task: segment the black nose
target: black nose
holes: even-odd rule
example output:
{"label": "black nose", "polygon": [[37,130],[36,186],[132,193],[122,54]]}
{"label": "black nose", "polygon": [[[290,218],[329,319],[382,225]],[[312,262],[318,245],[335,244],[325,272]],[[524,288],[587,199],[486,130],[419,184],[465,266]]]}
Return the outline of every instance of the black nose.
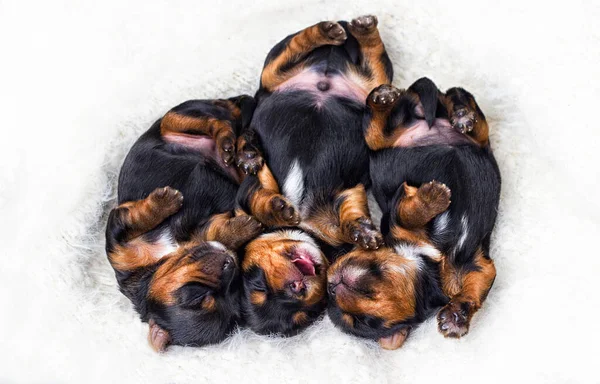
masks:
{"label": "black nose", "polygon": [[336,289],[338,285],[339,284],[329,283],[328,286],[328,293],[331,297],[335,297],[336,293]]}
{"label": "black nose", "polygon": [[289,284],[290,288],[294,293],[299,294],[303,293],[306,289],[306,287],[303,281],[299,280],[291,283]]}

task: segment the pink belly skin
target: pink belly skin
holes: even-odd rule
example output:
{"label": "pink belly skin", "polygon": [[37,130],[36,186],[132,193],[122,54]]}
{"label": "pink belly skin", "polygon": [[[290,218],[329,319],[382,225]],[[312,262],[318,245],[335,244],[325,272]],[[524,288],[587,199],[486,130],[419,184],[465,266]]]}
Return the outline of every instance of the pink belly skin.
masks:
{"label": "pink belly skin", "polygon": [[318,105],[330,97],[342,97],[358,101],[364,104],[369,91],[365,87],[361,82],[359,77],[353,78],[350,76],[339,74],[328,75],[309,69],[305,69],[279,86],[275,91],[284,92],[288,90],[303,90],[312,93],[316,99]]}
{"label": "pink belly skin", "polygon": [[168,134],[162,136],[166,142],[180,145],[197,151],[202,154],[205,158],[209,158],[214,160],[216,164],[220,165],[235,181],[239,182],[239,176],[234,165],[226,166],[217,150],[215,141],[211,138],[207,136],[186,134]]}
{"label": "pink belly skin", "polygon": [[394,144],[394,147],[410,147],[430,145],[450,145],[464,143],[471,141],[469,137],[459,132],[453,128],[448,120],[439,118],[434,121],[433,127],[428,127],[426,120],[420,120],[414,125],[409,128],[405,128],[401,135]]}

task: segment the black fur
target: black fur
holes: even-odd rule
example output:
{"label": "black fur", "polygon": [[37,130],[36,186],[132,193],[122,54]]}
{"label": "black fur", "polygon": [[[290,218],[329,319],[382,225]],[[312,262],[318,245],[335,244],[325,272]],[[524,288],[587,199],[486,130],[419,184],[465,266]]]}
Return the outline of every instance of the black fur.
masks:
{"label": "black fur", "polygon": [[[250,128],[260,143],[265,161],[281,187],[296,160],[303,171],[304,193],[298,205],[310,213],[320,208],[329,209],[334,207],[335,196],[344,189],[352,188],[360,183],[369,188],[369,153],[363,137],[362,128],[363,117],[366,111],[364,100],[354,100],[350,98],[331,96],[324,101],[322,106],[317,107],[314,93],[302,90],[290,90],[272,93],[261,86],[256,95],[257,105]],[[340,46],[323,46],[312,51],[303,61],[311,70],[334,77],[344,74],[349,64],[359,66],[360,52],[358,42],[347,29],[347,22],[341,20],[342,27],[346,30],[347,40]],[[264,307],[254,312],[252,304],[245,302],[248,326],[261,333],[292,333],[296,331],[288,321],[290,314],[298,310],[284,297],[275,297]],[[256,184],[256,178],[250,176],[242,183],[238,200],[241,207],[248,209],[246,197]],[[323,251],[330,261],[350,250],[352,246],[347,244],[340,247],[324,244]],[[294,34],[284,39],[271,50],[265,61],[265,66],[281,53]],[[391,63],[385,52],[383,58],[389,78],[393,76]],[[250,284],[257,277],[243,273],[244,285]],[[323,308],[307,310],[312,317],[317,318]]]}
{"label": "black fur", "polygon": [[[178,190],[183,194],[185,201],[181,209],[152,230],[142,235],[143,239],[149,242],[156,241],[163,232],[168,231],[176,242],[188,241],[193,232],[201,229],[212,215],[234,210],[238,183],[213,158],[181,145],[164,141],[160,132],[160,119],[134,143],[120,171],[118,187],[118,203],[143,199],[157,188],[169,186]],[[220,341],[241,321],[239,300],[241,285],[238,273],[234,270],[222,278],[222,286],[211,292],[216,301],[217,310],[209,313],[203,312],[199,306],[200,300],[210,289],[198,283],[189,284],[180,288],[176,294],[179,303],[167,306],[148,297],[148,290],[153,274],[166,259],[162,258],[155,264],[132,271],[114,271],[121,290],[133,303],[143,321],[155,320],[157,324],[169,332],[172,344],[199,346]],[[189,116],[210,116],[222,120],[230,120],[238,133],[250,121],[254,107],[254,100],[247,95],[229,99],[238,104],[242,111],[241,120],[235,120],[226,109],[204,100],[192,100],[184,102],[172,110]],[[111,212],[106,229],[106,252],[111,253],[118,244],[122,242],[127,228],[120,216],[118,208]],[[200,255],[212,252],[210,248],[201,245],[193,250]]]}

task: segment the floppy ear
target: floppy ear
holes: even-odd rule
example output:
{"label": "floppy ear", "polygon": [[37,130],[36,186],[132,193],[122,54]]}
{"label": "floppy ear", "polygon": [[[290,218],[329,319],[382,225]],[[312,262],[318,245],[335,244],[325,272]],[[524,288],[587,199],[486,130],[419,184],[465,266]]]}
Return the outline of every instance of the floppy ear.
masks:
{"label": "floppy ear", "polygon": [[190,307],[194,307],[200,305],[205,297],[211,290],[207,287],[198,283],[189,283],[184,285],[180,288],[178,290],[179,299],[182,305]]}
{"label": "floppy ear", "polygon": [[438,104],[439,90],[435,84],[430,79],[423,77],[418,80],[409,87],[409,90],[416,93],[419,97],[420,101],[420,106],[416,108],[422,107],[422,113],[429,127],[431,127],[435,120]]}
{"label": "floppy ear", "polygon": [[399,330],[395,333],[389,336],[382,338],[378,340],[379,345],[384,349],[389,350],[394,350],[399,348],[402,346],[409,334],[410,328],[406,327],[408,328],[403,328]]}
{"label": "floppy ear", "polygon": [[149,323],[149,329],[148,340],[151,346],[155,352],[163,352],[171,341],[169,333],[158,325],[153,319],[150,319],[148,325]]}
{"label": "floppy ear", "polygon": [[266,281],[266,277],[263,270],[258,267],[254,266],[249,271],[245,273],[245,286],[248,291],[254,291],[267,292],[268,289]]}

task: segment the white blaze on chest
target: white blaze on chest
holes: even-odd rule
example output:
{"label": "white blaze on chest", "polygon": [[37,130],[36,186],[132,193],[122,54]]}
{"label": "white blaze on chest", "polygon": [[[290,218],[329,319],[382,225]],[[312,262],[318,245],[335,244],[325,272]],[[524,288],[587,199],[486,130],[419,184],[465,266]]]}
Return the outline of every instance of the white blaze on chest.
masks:
{"label": "white blaze on chest", "polygon": [[297,159],[294,160],[290,169],[285,179],[283,186],[283,192],[284,196],[290,200],[298,209],[304,193],[304,176],[303,171]]}
{"label": "white blaze on chest", "polygon": [[161,234],[156,242],[154,243],[153,252],[156,259],[159,259],[172,252],[176,251],[179,247],[177,243],[173,238],[168,230],[164,230]]}

